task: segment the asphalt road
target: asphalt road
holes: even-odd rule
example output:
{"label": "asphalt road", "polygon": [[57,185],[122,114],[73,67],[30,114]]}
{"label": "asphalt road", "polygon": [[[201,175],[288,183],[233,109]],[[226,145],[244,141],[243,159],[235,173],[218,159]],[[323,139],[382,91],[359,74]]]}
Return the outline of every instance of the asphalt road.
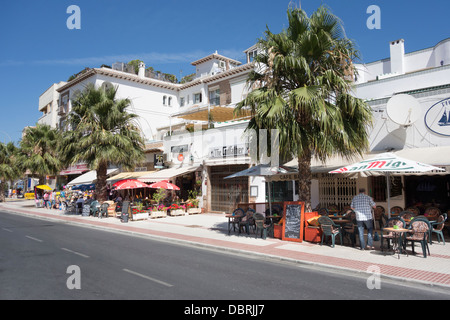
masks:
{"label": "asphalt road", "polygon": [[274,261],[256,257],[250,257],[185,245],[181,245],[148,238],[101,230],[0,212],[0,299],[88,300],[95,299],[108,299],[184,300],[188,301],[213,300],[245,301],[343,299],[347,300],[366,299],[402,299],[407,300],[446,299],[450,297],[436,289],[420,288],[382,280],[380,289],[368,289],[367,277],[312,269],[308,266]]}

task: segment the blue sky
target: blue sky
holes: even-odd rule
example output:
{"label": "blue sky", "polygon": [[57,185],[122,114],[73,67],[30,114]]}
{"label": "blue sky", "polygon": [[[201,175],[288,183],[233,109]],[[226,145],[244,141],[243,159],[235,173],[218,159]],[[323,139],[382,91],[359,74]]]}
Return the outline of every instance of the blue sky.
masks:
{"label": "blue sky", "polygon": [[[291,0],[167,0],[163,1],[147,0],[87,0],[83,1],[49,0],[32,1],[8,0],[2,2],[0,13],[0,142],[20,141],[21,131],[25,126],[34,125],[41,115],[38,109],[38,97],[54,83],[63,80],[87,67],[98,67],[102,64],[110,65],[116,61],[127,62],[133,59],[140,59],[156,70],[181,76],[195,72],[191,62],[217,51],[225,56],[244,61],[243,51],[255,43],[257,39],[263,36],[267,25],[272,32],[280,32],[287,24],[286,11]],[[301,0],[302,7],[309,15],[321,4],[327,5],[343,22],[347,36],[355,41],[365,63],[389,57],[389,41],[404,38],[406,53],[433,46],[450,36],[450,0]],[[69,30],[65,24],[70,15],[65,11],[72,4],[79,6],[81,11],[81,30]],[[378,5],[381,11],[381,29],[368,30],[366,22],[371,15],[365,12],[370,5]]]}

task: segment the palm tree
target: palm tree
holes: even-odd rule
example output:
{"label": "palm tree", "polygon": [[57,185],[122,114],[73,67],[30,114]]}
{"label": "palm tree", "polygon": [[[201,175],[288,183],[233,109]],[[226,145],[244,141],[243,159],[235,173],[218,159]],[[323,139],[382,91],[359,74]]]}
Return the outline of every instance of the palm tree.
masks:
{"label": "palm tree", "polygon": [[6,145],[0,142],[0,202],[3,202],[5,199],[5,195],[4,190],[5,192],[6,181],[11,181],[21,176],[21,172],[18,166],[17,155],[18,150],[14,143],[10,142]]}
{"label": "palm tree", "polygon": [[250,73],[248,83],[254,90],[249,93],[247,97],[236,106],[236,114],[246,107],[251,108],[253,115],[247,129],[277,129],[279,134],[280,156],[297,157],[299,168],[298,193],[301,200],[306,202],[306,208],[310,210],[311,161],[312,157],[324,161],[334,153],[350,158],[355,154],[362,154],[368,147],[368,134],[365,128],[372,123],[372,115],[369,107],[361,100],[351,95],[351,83],[355,70],[352,63],[357,57],[355,46],[346,36],[340,20],[326,8],[322,6],[309,17],[302,9],[289,8],[287,13],[289,24],[288,28],[277,34],[272,33],[268,28],[263,39],[258,40],[258,45],[261,51],[255,59],[255,70]]}
{"label": "palm tree", "polygon": [[96,193],[100,202],[108,199],[106,182],[107,174],[107,168],[111,165],[120,165],[130,170],[144,159],[144,143],[139,130],[134,121],[137,115],[129,113],[125,109],[131,104],[129,99],[116,99],[117,88],[97,88],[92,84],[88,84],[84,90],[72,102],[72,109],[68,119],[68,129],[64,132],[60,152],[66,164],[74,164],[80,162],[87,163],[90,168],[97,171]]}
{"label": "palm tree", "polygon": [[57,147],[60,140],[60,134],[58,130],[53,128],[48,125],[38,124],[34,127],[27,127],[20,143],[20,150],[19,155],[20,163],[24,171],[29,170],[32,174],[36,174],[39,178],[39,184],[45,184],[45,175],[57,175],[61,169],[61,162],[57,153]]}

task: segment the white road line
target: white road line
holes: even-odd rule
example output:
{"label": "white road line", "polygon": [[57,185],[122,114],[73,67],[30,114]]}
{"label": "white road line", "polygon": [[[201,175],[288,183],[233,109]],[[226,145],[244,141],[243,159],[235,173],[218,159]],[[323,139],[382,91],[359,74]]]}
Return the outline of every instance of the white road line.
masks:
{"label": "white road line", "polygon": [[9,229],[5,228],[1,228],[5,231],[10,232],[12,233],[13,231]]}
{"label": "white road line", "polygon": [[133,271],[127,269],[123,269],[123,271],[143,278],[160,284],[168,287],[172,287],[174,286],[170,284],[156,279],[150,277]]}
{"label": "white road line", "polygon": [[26,238],[28,238],[35,241],[39,242],[43,242],[43,240],[38,239],[27,235]]}
{"label": "white road line", "polygon": [[65,248],[61,248],[61,250],[62,250],[78,255],[85,258],[89,258],[89,256],[75,251]]}

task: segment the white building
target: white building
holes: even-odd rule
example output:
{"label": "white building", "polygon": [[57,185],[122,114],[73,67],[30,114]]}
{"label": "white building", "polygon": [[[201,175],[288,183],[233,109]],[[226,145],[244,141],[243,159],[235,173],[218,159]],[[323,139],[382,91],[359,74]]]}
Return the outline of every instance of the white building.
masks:
{"label": "white building", "polygon": [[66,82],[62,81],[50,86],[39,98],[39,111],[42,112],[42,115],[37,122],[41,124],[46,124],[54,128],[58,127],[57,126],[58,116],[57,118],[59,103],[59,94],[57,89],[66,84]]}
{"label": "white building", "polygon": [[[401,39],[389,43],[389,58],[356,66],[359,72],[355,81],[354,94],[358,97],[365,100],[373,110],[374,124],[370,131],[370,152],[366,158],[378,152],[392,151],[403,157],[446,168],[446,172],[421,175],[403,175],[395,178],[394,185],[391,189],[391,207],[396,205],[405,208],[417,204],[438,206],[443,211],[450,209],[450,156],[450,125],[442,121],[445,112],[447,122],[450,109],[450,38],[441,41],[433,47],[408,53],[405,53],[405,41]],[[313,205],[327,206],[334,203],[341,207],[349,204],[349,200],[355,195],[357,188],[365,187],[377,203],[387,209],[386,194],[386,183],[384,177],[374,177],[351,179],[326,173],[332,169],[349,163],[341,159],[331,159],[327,164],[317,164],[313,167],[316,179],[313,183],[315,195]],[[419,107],[399,105],[391,105],[387,108],[388,102],[392,97],[403,93],[414,98],[418,103]]]}

